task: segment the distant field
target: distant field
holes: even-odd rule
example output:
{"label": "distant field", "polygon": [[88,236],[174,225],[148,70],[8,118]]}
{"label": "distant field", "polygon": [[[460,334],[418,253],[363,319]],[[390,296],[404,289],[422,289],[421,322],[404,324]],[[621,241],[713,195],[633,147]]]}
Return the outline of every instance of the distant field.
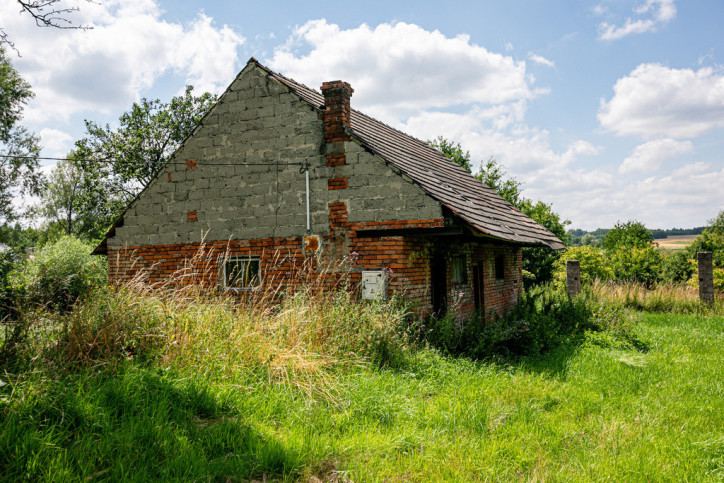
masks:
{"label": "distant field", "polygon": [[677,236],[671,236],[666,238],[656,239],[653,241],[658,244],[660,248],[665,249],[677,250],[678,249],[683,249],[689,246],[698,235],[679,235]]}

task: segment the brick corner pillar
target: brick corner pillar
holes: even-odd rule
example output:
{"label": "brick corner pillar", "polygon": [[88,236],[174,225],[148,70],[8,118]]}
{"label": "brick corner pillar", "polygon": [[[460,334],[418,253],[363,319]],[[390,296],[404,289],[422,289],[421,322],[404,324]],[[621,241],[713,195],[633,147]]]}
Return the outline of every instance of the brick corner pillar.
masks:
{"label": "brick corner pillar", "polygon": [[699,297],[702,302],[709,304],[713,304],[714,300],[713,267],[713,260],[711,250],[706,252],[698,252],[697,255],[698,268],[699,288]]}
{"label": "brick corner pillar", "polygon": [[580,271],[580,264],[578,260],[568,260],[566,263],[566,286],[568,294],[572,296],[579,294],[581,290]]}

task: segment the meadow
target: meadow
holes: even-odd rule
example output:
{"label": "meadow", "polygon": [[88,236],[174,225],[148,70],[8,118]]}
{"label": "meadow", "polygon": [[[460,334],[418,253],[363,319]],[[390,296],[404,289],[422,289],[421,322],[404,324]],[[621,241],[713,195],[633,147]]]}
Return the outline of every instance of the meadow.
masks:
{"label": "meadow", "polygon": [[[27,313],[23,342],[4,352],[0,386],[0,480],[9,481],[221,480],[226,481],[372,481],[625,480],[721,480],[724,476],[724,320],[721,302],[711,309],[698,303],[685,288],[658,293],[602,284],[587,292],[591,317],[608,322],[557,335],[557,342],[538,354],[508,355],[504,345],[479,360],[439,348],[395,301],[363,305],[342,292],[324,296],[300,293],[276,305],[260,299],[237,301],[195,293],[160,294],[141,289],[99,292],[66,314]],[[14,333],[6,326],[6,341]]]}
{"label": "meadow", "polygon": [[658,245],[658,248],[668,250],[681,250],[686,248],[691,245],[694,241],[698,235],[677,235],[675,236],[669,236],[665,238],[654,239],[653,243]]}

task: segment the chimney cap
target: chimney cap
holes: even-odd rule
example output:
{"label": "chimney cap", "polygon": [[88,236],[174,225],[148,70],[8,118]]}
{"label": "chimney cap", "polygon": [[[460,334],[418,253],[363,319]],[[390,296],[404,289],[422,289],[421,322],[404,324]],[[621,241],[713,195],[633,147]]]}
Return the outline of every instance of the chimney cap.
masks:
{"label": "chimney cap", "polygon": [[341,91],[340,94],[345,94],[350,97],[354,91],[349,83],[345,82],[341,80],[335,80],[333,81],[323,82],[321,88],[322,94],[326,97],[329,95],[334,95],[338,93],[335,91]]}

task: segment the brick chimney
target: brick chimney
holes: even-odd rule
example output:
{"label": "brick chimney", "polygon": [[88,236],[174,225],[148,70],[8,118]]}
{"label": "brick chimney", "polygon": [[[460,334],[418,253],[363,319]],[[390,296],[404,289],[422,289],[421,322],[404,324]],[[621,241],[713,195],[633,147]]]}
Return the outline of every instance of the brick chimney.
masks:
{"label": "brick chimney", "polygon": [[324,97],[324,118],[323,116],[325,141],[328,143],[342,142],[350,140],[344,130],[345,127],[350,128],[350,101],[353,91],[349,83],[338,80],[337,81],[325,82],[321,85],[321,90]]}

